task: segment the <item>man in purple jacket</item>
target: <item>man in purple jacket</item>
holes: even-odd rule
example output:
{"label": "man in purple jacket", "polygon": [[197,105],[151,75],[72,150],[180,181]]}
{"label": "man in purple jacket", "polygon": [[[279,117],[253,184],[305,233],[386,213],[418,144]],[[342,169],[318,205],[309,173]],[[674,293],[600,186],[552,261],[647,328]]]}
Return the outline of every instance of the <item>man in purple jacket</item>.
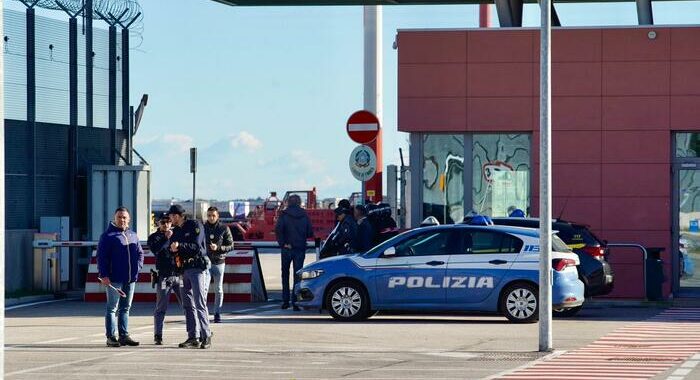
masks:
{"label": "man in purple jacket", "polygon": [[[106,293],[107,299],[105,320],[107,347],[117,347],[125,345],[138,347],[139,343],[133,340],[128,335],[128,317],[139,272],[143,265],[144,255],[137,234],[129,228],[130,217],[128,209],[120,206],[115,212],[113,220],[106,231],[101,235],[97,250],[98,271],[102,284],[106,286]],[[115,325],[117,325],[119,338],[115,337]],[[124,292],[121,296],[119,291]]]}

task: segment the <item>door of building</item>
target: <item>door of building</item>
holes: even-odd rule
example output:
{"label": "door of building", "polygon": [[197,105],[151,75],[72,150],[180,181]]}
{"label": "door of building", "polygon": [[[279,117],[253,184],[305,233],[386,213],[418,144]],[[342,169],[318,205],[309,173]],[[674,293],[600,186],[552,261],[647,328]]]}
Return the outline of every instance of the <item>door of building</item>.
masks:
{"label": "door of building", "polygon": [[686,162],[676,162],[673,166],[673,183],[674,207],[672,216],[674,224],[672,265],[673,269],[673,290],[675,295],[682,296],[700,297],[700,274],[698,270],[700,266],[700,162],[684,161]]}

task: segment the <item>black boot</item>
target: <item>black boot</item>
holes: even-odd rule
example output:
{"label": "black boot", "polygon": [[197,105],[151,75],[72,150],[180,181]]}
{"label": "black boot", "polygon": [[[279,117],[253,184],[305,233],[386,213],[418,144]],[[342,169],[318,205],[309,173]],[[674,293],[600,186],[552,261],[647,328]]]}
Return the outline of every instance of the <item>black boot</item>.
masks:
{"label": "black boot", "polygon": [[135,341],[130,338],[131,337],[127,335],[119,338],[119,343],[123,346],[139,346],[139,342]]}
{"label": "black boot", "polygon": [[219,323],[221,322],[221,318],[219,313],[215,313],[214,318],[214,323]]}
{"label": "black boot", "polygon": [[207,349],[211,347],[211,336],[207,336],[209,337],[202,339],[200,346],[201,349]]}
{"label": "black boot", "polygon": [[155,334],[154,337],[154,344],[157,345],[162,345],[163,343],[162,335],[158,334]]}
{"label": "black boot", "polygon": [[281,309],[283,309],[284,310],[289,308],[289,303],[286,303],[286,302],[282,304]]}
{"label": "black boot", "polygon": [[111,337],[107,337],[106,345],[109,347],[120,347],[121,345],[119,341],[113,336],[109,336]]}
{"label": "black boot", "polygon": [[181,348],[199,348],[200,346],[200,341],[196,338],[189,338],[184,342],[179,344],[178,347]]}

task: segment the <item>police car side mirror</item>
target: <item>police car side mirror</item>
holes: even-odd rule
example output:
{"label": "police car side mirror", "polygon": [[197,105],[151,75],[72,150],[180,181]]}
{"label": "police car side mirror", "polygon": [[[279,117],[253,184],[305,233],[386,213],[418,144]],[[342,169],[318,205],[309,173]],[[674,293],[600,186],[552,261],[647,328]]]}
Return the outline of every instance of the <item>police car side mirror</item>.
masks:
{"label": "police car side mirror", "polygon": [[394,246],[387,248],[383,253],[383,257],[395,257],[396,255],[396,250]]}

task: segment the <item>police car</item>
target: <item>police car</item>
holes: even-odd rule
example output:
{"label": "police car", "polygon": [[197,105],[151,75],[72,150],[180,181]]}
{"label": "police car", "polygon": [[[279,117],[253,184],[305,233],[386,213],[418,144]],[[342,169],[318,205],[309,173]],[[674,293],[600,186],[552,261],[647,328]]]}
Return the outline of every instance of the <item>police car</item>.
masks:
{"label": "police car", "polygon": [[[364,253],[332,257],[309,264],[297,272],[300,282],[294,287],[299,306],[308,309],[326,309],[333,318],[344,321],[364,320],[379,310],[451,311],[473,311],[501,313],[511,321],[523,323],[536,321],[538,317],[539,247],[539,233],[536,229],[506,226],[484,226],[457,224],[417,228],[394,237]],[[584,298],[584,285],[579,279],[577,267],[579,260],[557,236],[553,234],[553,281],[552,292],[553,310],[564,310],[582,305]]]}

